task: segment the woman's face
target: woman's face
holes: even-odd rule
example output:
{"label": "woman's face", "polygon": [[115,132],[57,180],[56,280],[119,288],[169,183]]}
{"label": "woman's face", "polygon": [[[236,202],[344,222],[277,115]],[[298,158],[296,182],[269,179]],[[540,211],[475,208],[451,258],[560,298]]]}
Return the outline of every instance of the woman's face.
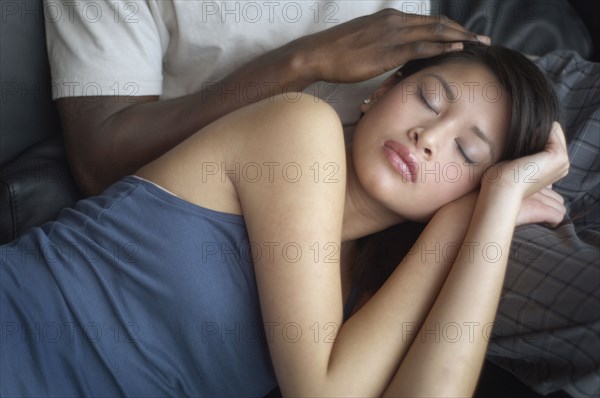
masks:
{"label": "woman's face", "polygon": [[443,205],[466,194],[479,186],[482,173],[487,166],[498,161],[503,150],[510,119],[510,100],[491,71],[479,64],[453,62],[421,70],[388,89],[382,88],[375,92],[370,104],[363,106],[364,114],[356,128],[353,143],[353,158],[357,177],[368,194],[383,205],[406,219],[422,221],[428,220]]}

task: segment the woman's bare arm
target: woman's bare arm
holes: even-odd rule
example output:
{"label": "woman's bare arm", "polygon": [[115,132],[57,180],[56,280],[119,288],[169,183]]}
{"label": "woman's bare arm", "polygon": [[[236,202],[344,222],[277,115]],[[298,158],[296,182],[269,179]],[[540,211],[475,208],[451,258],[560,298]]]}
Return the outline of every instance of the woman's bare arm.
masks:
{"label": "woman's bare arm", "polygon": [[473,393],[482,364],[497,306],[506,268],[514,224],[522,201],[519,197],[511,193],[482,189],[468,231],[462,244],[460,253],[435,303],[395,376],[393,381],[386,390],[386,396],[403,397],[469,396]]}

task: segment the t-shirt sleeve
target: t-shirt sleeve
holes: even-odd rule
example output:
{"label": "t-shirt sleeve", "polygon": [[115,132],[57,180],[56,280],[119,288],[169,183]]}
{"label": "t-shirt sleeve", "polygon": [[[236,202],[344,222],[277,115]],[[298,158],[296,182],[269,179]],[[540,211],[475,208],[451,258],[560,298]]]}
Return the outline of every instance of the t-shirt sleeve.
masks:
{"label": "t-shirt sleeve", "polygon": [[52,99],[76,96],[129,96],[158,95],[162,94],[162,61],[165,38],[161,34],[162,25],[159,17],[151,10],[146,1],[97,0],[92,2],[67,0],[44,0],[44,10],[47,46],[52,78]]}

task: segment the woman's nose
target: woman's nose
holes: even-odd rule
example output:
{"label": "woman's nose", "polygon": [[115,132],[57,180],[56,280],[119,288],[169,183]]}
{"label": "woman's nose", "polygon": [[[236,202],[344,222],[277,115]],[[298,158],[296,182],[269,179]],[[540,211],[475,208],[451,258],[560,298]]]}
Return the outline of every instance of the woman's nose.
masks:
{"label": "woman's nose", "polygon": [[430,128],[425,128],[419,127],[412,129],[409,133],[409,137],[417,149],[418,152],[422,155],[424,160],[430,160],[434,157],[437,152],[437,147],[439,139],[439,133]]}

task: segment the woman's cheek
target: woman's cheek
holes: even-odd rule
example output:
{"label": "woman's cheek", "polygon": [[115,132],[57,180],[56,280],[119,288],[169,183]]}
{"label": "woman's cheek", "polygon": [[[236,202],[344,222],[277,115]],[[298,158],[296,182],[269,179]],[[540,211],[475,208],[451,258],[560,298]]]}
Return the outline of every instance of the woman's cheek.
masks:
{"label": "woman's cheek", "polygon": [[443,175],[441,181],[432,185],[427,195],[427,198],[423,198],[426,202],[429,198],[432,207],[436,207],[437,210],[446,204],[461,197],[474,190],[478,186],[467,178],[454,179],[450,179]]}

